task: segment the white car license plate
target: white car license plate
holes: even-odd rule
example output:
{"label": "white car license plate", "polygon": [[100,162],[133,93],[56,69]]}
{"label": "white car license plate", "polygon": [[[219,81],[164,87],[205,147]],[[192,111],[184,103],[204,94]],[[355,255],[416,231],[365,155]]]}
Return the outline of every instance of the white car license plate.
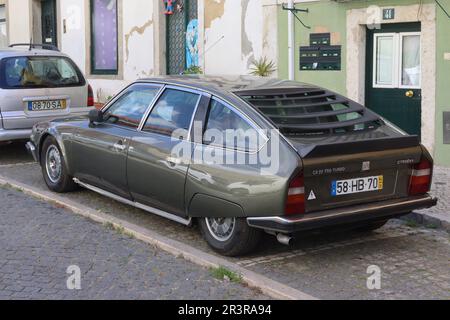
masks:
{"label": "white car license plate", "polygon": [[332,196],[338,196],[352,194],[367,192],[378,191],[383,190],[384,184],[384,176],[371,176],[373,177],[368,177],[345,180],[335,181],[332,182],[331,193]]}
{"label": "white car license plate", "polygon": [[67,104],[66,100],[44,100],[42,101],[29,101],[28,104],[28,110],[31,111],[44,111],[59,110],[63,110],[67,108]]}

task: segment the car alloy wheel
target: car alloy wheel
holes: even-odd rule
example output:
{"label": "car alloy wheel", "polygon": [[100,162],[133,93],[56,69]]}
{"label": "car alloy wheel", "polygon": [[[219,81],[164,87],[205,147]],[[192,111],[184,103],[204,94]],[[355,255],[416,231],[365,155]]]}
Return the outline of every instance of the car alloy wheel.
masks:
{"label": "car alloy wheel", "polygon": [[59,150],[55,145],[51,145],[47,150],[46,155],[46,160],[45,162],[47,175],[51,182],[54,183],[58,183],[61,177],[62,173],[62,162],[61,155]]}
{"label": "car alloy wheel", "polygon": [[222,242],[228,241],[232,236],[236,225],[236,218],[204,218],[209,232],[216,240]]}

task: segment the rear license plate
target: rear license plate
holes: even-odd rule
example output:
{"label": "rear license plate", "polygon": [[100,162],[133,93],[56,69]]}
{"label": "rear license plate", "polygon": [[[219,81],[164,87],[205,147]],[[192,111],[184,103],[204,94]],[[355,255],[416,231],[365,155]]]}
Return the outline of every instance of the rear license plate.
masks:
{"label": "rear license plate", "polygon": [[45,111],[58,110],[62,110],[66,109],[67,105],[66,100],[45,100],[43,101],[29,101],[28,104],[28,110],[31,111]]}
{"label": "rear license plate", "polygon": [[338,196],[352,194],[367,192],[378,191],[383,190],[384,184],[384,176],[375,176],[371,177],[367,177],[346,180],[334,181],[332,182],[331,193],[332,196]]}

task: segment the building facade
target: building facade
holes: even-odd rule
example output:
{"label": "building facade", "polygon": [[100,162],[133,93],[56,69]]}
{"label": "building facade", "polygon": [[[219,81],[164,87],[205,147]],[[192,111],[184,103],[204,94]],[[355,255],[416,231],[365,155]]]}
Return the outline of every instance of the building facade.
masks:
{"label": "building facade", "polygon": [[271,45],[271,38],[276,38],[277,32],[276,26],[264,30],[263,22],[268,14],[276,16],[277,11],[266,12],[261,0],[179,0],[173,1],[149,0],[0,0],[8,17],[6,43],[28,43],[32,38],[35,43],[52,44],[71,56],[84,72],[92,85],[99,101],[104,101],[129,82],[140,78],[163,74],[178,74],[192,66],[199,66],[203,72],[210,74],[247,74],[252,61],[263,56],[275,60],[278,53],[277,48]]}
{"label": "building facade", "polygon": [[[368,106],[408,132],[421,136],[422,143],[432,151],[438,164],[450,166],[450,91],[448,87],[450,80],[450,0],[373,0],[369,1],[355,0],[300,0],[295,2],[296,8],[308,11],[298,11],[297,15],[301,22],[295,19],[294,70],[296,80],[317,84],[332,89]],[[288,12],[278,5],[278,18],[279,77],[288,77],[289,72],[288,49]],[[337,56],[330,58],[330,53]]]}
{"label": "building facade", "polygon": [[423,142],[433,153],[438,164],[450,166],[450,91],[446,87],[450,80],[450,0],[292,0],[297,10],[294,17],[286,8],[291,1],[283,0],[54,0],[0,0],[0,46],[13,43],[30,42],[52,44],[71,56],[82,69],[93,86],[97,101],[104,102],[132,80],[163,74],[178,74],[192,67],[200,67],[205,74],[248,74],[253,61],[265,56],[277,65],[276,76],[312,83],[334,90],[370,107],[406,131],[420,136]]}

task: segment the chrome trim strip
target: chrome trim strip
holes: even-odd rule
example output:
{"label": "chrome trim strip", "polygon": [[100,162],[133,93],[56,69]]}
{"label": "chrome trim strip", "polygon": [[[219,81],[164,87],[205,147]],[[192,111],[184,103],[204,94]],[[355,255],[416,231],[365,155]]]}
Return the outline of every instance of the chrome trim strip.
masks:
{"label": "chrome trim strip", "polygon": [[128,85],[120,91],[109,101],[101,108],[101,111],[104,113],[118,100],[131,88],[136,85],[143,84],[148,84],[151,86],[152,86],[161,88],[165,86],[161,83],[160,84],[156,83],[136,82],[134,82]]}
{"label": "chrome trim strip", "polygon": [[135,202],[129,200],[109,192],[102,189],[80,181],[79,179],[75,178],[72,180],[77,184],[85,188],[102,195],[127,205],[129,205],[137,208],[173,221],[182,224],[186,226],[190,226],[192,222],[192,218],[186,219],[178,216],[155,208]]}
{"label": "chrome trim strip", "polygon": [[35,145],[30,141],[29,140],[26,144],[27,149],[28,149],[33,152],[36,150]]}
{"label": "chrome trim strip", "polygon": [[[200,94],[196,106],[192,115],[190,123],[189,128],[188,134],[187,141],[193,142],[194,143],[196,141],[192,141],[192,130],[194,123],[195,117],[198,111],[198,109],[200,105],[201,100],[203,96],[204,95]],[[210,97],[211,96],[207,97],[210,98]]]}
{"label": "chrome trim strip", "polygon": [[193,113],[191,118],[190,123],[188,134],[187,141],[191,141],[191,131],[192,127],[202,96],[211,97],[210,95],[201,91],[188,88],[181,87],[174,85],[163,84],[162,90],[158,94],[154,102],[150,107],[144,117],[138,129],[139,132],[146,132],[142,129],[144,129],[145,124],[149,117],[151,113],[159,101],[164,92],[169,89],[181,91],[196,94],[199,96]]}
{"label": "chrome trim strip", "polygon": [[[258,130],[262,131],[262,128],[243,111],[234,106],[229,100],[221,96],[220,97],[211,91],[206,89],[193,86],[185,84],[181,84],[164,79],[158,79],[154,80],[150,79],[143,79],[136,82],[139,83],[164,84],[162,85],[171,86],[178,87],[183,90],[184,89],[188,89],[199,92],[202,94],[217,98],[220,102],[222,101],[239,111],[240,114],[244,115],[244,117],[250,120]],[[247,107],[252,108],[248,103],[241,98],[235,94],[227,91],[231,95],[236,98],[240,101],[247,105]],[[272,124],[265,119],[260,115],[259,116],[265,123],[270,125],[270,128],[274,128]],[[263,136],[269,140],[269,138],[263,132]]]}
{"label": "chrome trim strip", "polygon": [[[398,207],[407,206],[424,203],[433,199],[430,195],[425,197],[421,197],[417,199],[410,200],[388,204],[384,203],[377,206],[369,207],[365,206],[359,209],[333,210],[338,212],[316,216],[309,217],[306,214],[304,217],[296,219],[289,219],[281,216],[261,217],[250,217],[246,219],[250,226],[252,221],[265,221],[277,223],[286,225],[290,225],[300,223],[311,222],[341,216],[351,215],[355,215],[369,211],[377,210],[382,209],[389,209]],[[322,212],[316,212],[316,214],[320,214]]]}
{"label": "chrome trim strip", "polygon": [[155,106],[158,102],[165,90],[166,86],[167,85],[162,85],[160,89],[154,99],[148,107],[142,118],[140,123],[137,129],[138,132],[141,132],[151,112]]}
{"label": "chrome trim strip", "polygon": [[21,139],[29,139],[32,132],[32,129],[11,129],[9,130],[0,128],[0,141],[18,140]]}

